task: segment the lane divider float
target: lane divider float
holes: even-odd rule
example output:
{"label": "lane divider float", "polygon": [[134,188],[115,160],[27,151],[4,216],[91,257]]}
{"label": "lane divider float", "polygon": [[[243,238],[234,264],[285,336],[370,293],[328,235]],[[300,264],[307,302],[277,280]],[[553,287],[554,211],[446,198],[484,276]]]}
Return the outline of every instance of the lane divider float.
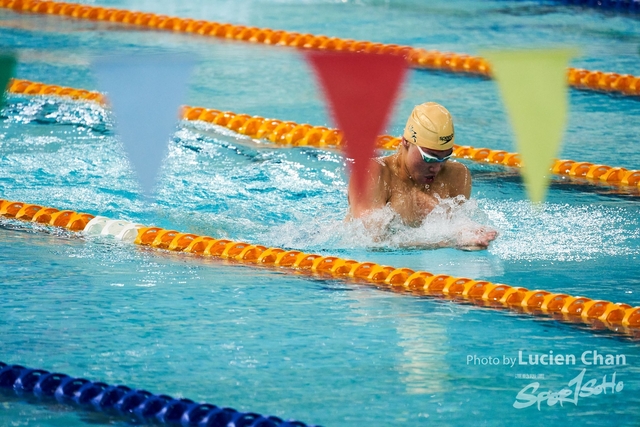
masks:
{"label": "lane divider float", "polygon": [[640,1],[636,0],[553,0],[557,3],[561,3],[606,10],[611,11],[629,13],[636,13],[640,12]]}
{"label": "lane divider float", "polygon": [[54,399],[59,403],[78,406],[84,410],[93,410],[135,419],[137,424],[144,423],[153,425],[159,423],[172,425],[210,427],[308,427],[305,423],[293,420],[287,421],[275,416],[266,416],[251,412],[240,412],[230,407],[220,407],[207,403],[197,403],[190,399],[182,398],[178,399],[167,395],[155,395],[145,390],[136,389],[123,385],[110,385],[102,382],[73,377],[65,374],[38,369],[29,368],[19,365],[9,365],[0,361],[0,388],[11,389],[20,396],[29,394],[41,399]]}
{"label": "lane divider float", "polygon": [[636,338],[640,337],[640,307],[560,293],[516,287],[503,284],[395,267],[304,252],[204,236],[156,227],[147,227],[125,221],[114,222],[105,217],[14,201],[0,200],[0,216],[65,228],[72,231],[93,235],[97,234],[110,235],[141,246],[208,257],[212,257],[249,265],[285,269],[316,276],[329,277],[367,284],[389,291],[442,298],[483,307],[508,309],[519,313],[550,316],[560,321],[590,325],[593,329],[607,329]]}
{"label": "lane divider float", "polygon": [[[235,132],[252,138],[268,140],[276,144],[296,146],[309,146],[321,148],[337,148],[343,144],[343,133],[337,129],[255,116],[201,107],[183,106],[180,117],[188,121],[202,121],[225,127]],[[550,170],[555,174],[619,187],[635,187],[640,189],[640,170],[629,170],[625,168],[570,160],[556,160]],[[98,92],[46,84],[27,80],[14,79],[9,82],[7,91],[15,94],[57,96],[80,100],[97,102],[105,105],[107,101],[106,97]],[[521,167],[521,158],[519,154],[506,151],[455,145],[453,154],[455,157],[512,167]],[[380,135],[376,145],[379,149],[394,150],[400,142],[400,138],[389,135]]]}
{"label": "lane divider float", "polygon": [[[98,21],[114,22],[162,30],[195,34],[262,44],[294,47],[302,49],[316,49],[320,50],[394,54],[404,56],[413,67],[491,77],[491,67],[488,61],[482,57],[448,52],[442,52],[394,44],[388,44],[285,31],[176,17],[164,15],[73,3],[35,0],[0,0],[0,7],[11,9],[17,12],[27,12],[63,16],[71,18]],[[631,75],[572,68],[567,69],[569,85],[579,89],[618,93],[629,96],[640,96],[640,77]]]}

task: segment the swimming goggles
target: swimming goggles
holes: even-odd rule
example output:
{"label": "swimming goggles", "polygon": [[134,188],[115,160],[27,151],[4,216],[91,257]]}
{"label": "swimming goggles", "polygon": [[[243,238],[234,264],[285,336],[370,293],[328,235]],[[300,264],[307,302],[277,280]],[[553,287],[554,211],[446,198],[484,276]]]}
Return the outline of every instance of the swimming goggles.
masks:
{"label": "swimming goggles", "polygon": [[443,163],[450,159],[453,154],[453,153],[450,154],[442,158],[437,157],[429,154],[425,152],[421,149],[421,147],[416,144],[414,144],[418,149],[423,159],[426,163]]}

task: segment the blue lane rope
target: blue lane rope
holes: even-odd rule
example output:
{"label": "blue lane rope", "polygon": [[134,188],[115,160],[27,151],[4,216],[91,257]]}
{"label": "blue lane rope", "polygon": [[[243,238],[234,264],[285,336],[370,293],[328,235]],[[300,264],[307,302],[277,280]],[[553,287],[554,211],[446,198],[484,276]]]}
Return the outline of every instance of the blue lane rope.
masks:
{"label": "blue lane rope", "polygon": [[559,3],[589,7],[606,10],[610,10],[619,12],[640,13],[640,0],[554,0],[555,3]]}
{"label": "blue lane rope", "polygon": [[18,396],[30,393],[40,398],[53,398],[61,403],[80,406],[84,408],[135,419],[139,423],[159,423],[189,427],[321,427],[319,426],[309,426],[303,422],[291,420],[285,421],[275,416],[266,416],[251,412],[241,412],[229,407],[220,407],[207,403],[197,403],[189,399],[178,399],[165,395],[155,395],[145,390],[140,390],[121,385],[111,385],[101,382],[93,382],[83,378],[77,378],[61,373],[52,373],[45,370],[28,368],[20,365],[8,365],[0,361],[0,388],[12,389]]}

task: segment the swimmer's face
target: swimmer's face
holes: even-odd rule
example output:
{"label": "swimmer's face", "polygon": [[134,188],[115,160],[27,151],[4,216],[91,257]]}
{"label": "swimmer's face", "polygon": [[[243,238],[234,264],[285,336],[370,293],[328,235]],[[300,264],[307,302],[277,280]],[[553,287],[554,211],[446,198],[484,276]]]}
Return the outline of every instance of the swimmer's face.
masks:
{"label": "swimmer's face", "polygon": [[407,143],[407,147],[406,166],[413,180],[417,183],[427,185],[433,183],[436,177],[447,161],[438,162],[436,161],[427,162],[424,158],[423,153],[427,155],[427,157],[433,157],[439,159],[443,159],[451,155],[454,149],[442,150],[435,150],[423,147],[419,148],[413,144]]}

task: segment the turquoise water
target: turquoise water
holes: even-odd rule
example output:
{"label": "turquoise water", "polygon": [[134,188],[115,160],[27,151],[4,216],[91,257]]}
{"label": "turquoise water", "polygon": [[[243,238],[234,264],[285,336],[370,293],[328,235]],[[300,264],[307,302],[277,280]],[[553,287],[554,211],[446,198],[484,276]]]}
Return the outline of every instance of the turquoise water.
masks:
{"label": "turquoise water", "polygon": [[[365,286],[140,249],[105,238],[82,239],[56,230],[44,230],[9,220],[0,220],[0,360],[149,390],[327,426],[460,425],[612,425],[637,425],[640,415],[638,393],[640,377],[637,340],[546,319],[387,292]],[[176,128],[153,201],[142,198],[120,142],[113,133],[113,117],[101,107],[51,98],[10,96],[0,121],[0,195],[4,198],[109,216],[183,231],[479,279],[638,305],[640,238],[637,194],[556,178],[542,209],[531,209],[516,171],[471,163],[474,202],[455,209],[451,217],[435,215],[418,230],[399,230],[425,238],[476,221],[496,227],[501,234],[487,252],[469,253],[448,249],[425,251],[397,249],[398,240],[376,244],[342,221],[347,208],[344,163],[339,153],[308,148],[279,148],[254,142],[206,124],[180,123]],[[482,49],[511,46],[577,46],[583,54],[571,66],[638,74],[640,30],[635,18],[527,2],[309,1],[264,1],[230,2],[112,1],[99,4],[182,16],[478,54]],[[299,51],[262,46],[1,11],[0,46],[19,54],[17,77],[94,90],[97,86],[89,67],[91,58],[105,52],[185,52],[198,54],[199,62],[190,84],[186,104],[330,126],[318,89]],[[493,81],[413,69],[387,132],[398,134],[412,106],[430,99],[447,105],[457,122],[459,143],[515,151],[513,139]],[[561,157],[639,169],[637,138],[640,132],[638,99],[573,90],[570,94],[570,114]],[[121,421],[48,403],[29,404],[7,393],[0,396],[0,425],[52,426],[119,425]],[[615,376],[625,387],[618,393],[580,398],[578,405],[513,408],[517,392],[533,381],[558,392],[584,369],[585,379]],[[579,360],[574,366],[473,365],[473,357],[515,357],[522,354],[574,354]],[[584,366],[578,358],[585,351],[627,356],[624,366]]]}

